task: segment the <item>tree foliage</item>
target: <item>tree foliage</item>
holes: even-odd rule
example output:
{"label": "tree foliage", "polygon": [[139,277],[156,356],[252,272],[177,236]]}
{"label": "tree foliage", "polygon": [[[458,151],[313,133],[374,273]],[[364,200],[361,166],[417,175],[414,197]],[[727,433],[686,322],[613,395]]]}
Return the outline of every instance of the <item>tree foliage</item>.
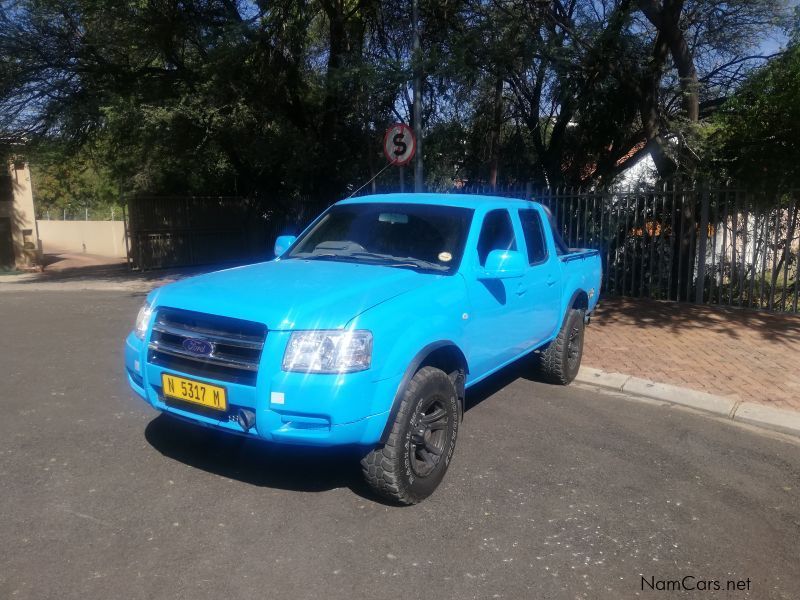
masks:
{"label": "tree foliage", "polygon": [[[57,148],[61,156],[76,158],[61,167],[81,171],[89,155],[104,188],[122,192],[232,194],[290,198],[330,199],[354,189],[384,169],[380,146],[383,129],[394,120],[411,121],[410,2],[367,0],[0,0],[0,137],[25,140],[33,162]],[[646,152],[652,152],[662,173],[696,168],[691,159],[697,124],[708,118],[764,58],[758,51],[762,37],[782,25],[787,14],[781,0],[586,0],[421,0],[424,83],[422,124],[426,134],[426,175],[430,187],[451,187],[456,180],[486,183],[525,181],[551,185],[608,183]],[[394,181],[393,168],[378,177],[378,185]]]}
{"label": "tree foliage", "polygon": [[794,45],[784,54],[753,74],[714,118],[709,137],[715,165],[730,178],[750,185],[783,188],[800,188],[800,45]]}
{"label": "tree foliage", "polygon": [[32,178],[36,200],[37,217],[43,218],[51,214],[56,217],[65,214],[82,218],[90,210],[94,216],[103,219],[109,218],[113,209],[120,218],[122,214],[120,192],[108,167],[94,160],[93,156],[86,152],[76,154],[50,143],[45,151],[44,147],[37,152],[37,161],[32,164]]}

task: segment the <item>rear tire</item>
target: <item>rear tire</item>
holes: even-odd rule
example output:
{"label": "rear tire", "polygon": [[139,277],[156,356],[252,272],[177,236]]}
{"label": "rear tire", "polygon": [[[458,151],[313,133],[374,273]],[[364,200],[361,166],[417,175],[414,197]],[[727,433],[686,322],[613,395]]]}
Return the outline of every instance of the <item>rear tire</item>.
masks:
{"label": "rear tire", "polygon": [[567,385],[573,381],[578,373],[581,363],[584,340],[584,310],[570,309],[567,313],[560,331],[556,338],[545,348],[538,353],[538,371],[541,379],[546,382],[561,385]]}
{"label": "rear tire", "polygon": [[441,370],[431,367],[423,367],[412,378],[406,388],[388,440],[385,444],[370,451],[361,461],[363,473],[366,481],[377,494],[388,500],[403,504],[415,504],[432,494],[444,477],[453,454],[457,437],[459,412],[457,391],[450,377]]}

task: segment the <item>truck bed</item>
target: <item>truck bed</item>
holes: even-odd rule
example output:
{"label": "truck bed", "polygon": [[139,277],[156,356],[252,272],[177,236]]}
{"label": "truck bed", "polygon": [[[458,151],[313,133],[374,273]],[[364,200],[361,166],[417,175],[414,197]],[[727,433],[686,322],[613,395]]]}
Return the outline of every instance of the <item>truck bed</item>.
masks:
{"label": "truck bed", "polygon": [[562,280],[565,290],[586,290],[588,297],[588,307],[587,312],[591,313],[595,307],[599,298],[602,279],[602,263],[599,251],[594,249],[569,248],[567,253],[560,255],[562,270]]}

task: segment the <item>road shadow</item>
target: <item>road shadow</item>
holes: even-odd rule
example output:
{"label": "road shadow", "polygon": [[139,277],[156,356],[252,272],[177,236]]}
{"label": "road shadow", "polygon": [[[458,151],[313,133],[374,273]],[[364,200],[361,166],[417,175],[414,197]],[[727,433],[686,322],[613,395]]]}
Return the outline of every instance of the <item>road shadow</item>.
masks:
{"label": "road shadow", "polygon": [[[362,498],[388,506],[400,506],[376,495],[363,480],[359,461],[368,449],[361,447],[343,447],[321,448],[272,444],[266,441],[229,433],[193,424],[163,412],[147,424],[144,435],[149,444],[163,455],[191,467],[251,485],[301,492],[322,492],[345,487]],[[463,408],[466,413],[507,386],[520,379],[535,381],[535,356],[530,354],[503,368],[467,390]]]}
{"label": "road shadow", "polygon": [[592,327],[623,326],[634,326],[641,329],[643,335],[661,331],[673,333],[695,330],[702,330],[723,334],[735,339],[741,338],[744,331],[750,331],[773,343],[794,344],[800,332],[800,314],[773,313],[752,309],[703,305],[642,299],[609,298],[603,300],[592,318]]}
{"label": "road shadow", "polygon": [[[103,279],[108,280],[129,277],[130,271],[126,263],[121,261],[96,264],[77,264],[62,255],[45,255],[43,262],[43,271],[38,275],[37,281],[51,281]],[[75,266],[65,266],[71,264]]]}
{"label": "road shadow", "polygon": [[[145,437],[149,444],[163,455],[191,467],[251,485],[303,492],[322,492],[346,487],[361,498],[389,506],[400,506],[375,495],[363,480],[359,462],[366,449],[354,447],[317,448],[271,444],[264,441],[202,427],[162,413],[146,425]],[[465,413],[518,379],[534,380],[534,359],[525,357],[506,367],[469,389],[465,399]]]}
{"label": "road shadow", "polygon": [[359,461],[364,451],[353,447],[319,448],[279,445],[194,425],[162,413],[150,422],[145,429],[145,438],[151,446],[163,455],[191,467],[251,485],[301,492],[322,492],[340,488],[348,488],[354,493],[368,500],[386,504],[382,499],[374,495],[362,479]]}
{"label": "road shadow", "polygon": [[519,379],[541,383],[536,377],[537,361],[535,353],[531,353],[510,364],[466,390],[464,410],[466,414],[485,400],[493,396]]}

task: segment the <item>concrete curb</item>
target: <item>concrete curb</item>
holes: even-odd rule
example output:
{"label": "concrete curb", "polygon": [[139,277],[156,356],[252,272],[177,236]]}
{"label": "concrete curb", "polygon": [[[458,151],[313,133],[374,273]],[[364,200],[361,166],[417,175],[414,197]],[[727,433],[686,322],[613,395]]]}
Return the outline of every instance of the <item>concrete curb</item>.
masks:
{"label": "concrete curb", "polygon": [[779,409],[749,402],[741,402],[739,398],[734,396],[720,396],[672,385],[652,381],[618,373],[613,373],[589,367],[581,367],[575,381],[582,384],[623,393],[633,396],[656,400],[687,407],[737,421],[786,433],[791,435],[800,436],[800,412]]}
{"label": "concrete curb", "polygon": [[765,427],[793,435],[800,435],[800,413],[792,411],[777,409],[771,407],[745,402],[740,404],[733,418],[734,420]]}

